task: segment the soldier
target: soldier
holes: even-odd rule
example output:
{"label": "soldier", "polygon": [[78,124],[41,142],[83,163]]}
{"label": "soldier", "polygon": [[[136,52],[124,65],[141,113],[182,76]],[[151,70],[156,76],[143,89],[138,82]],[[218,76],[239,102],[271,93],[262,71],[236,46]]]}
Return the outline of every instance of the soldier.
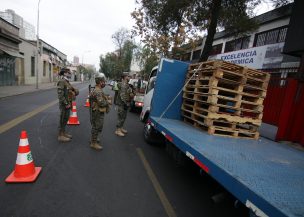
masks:
{"label": "soldier", "polygon": [[92,123],[91,138],[90,147],[97,150],[101,150],[103,148],[102,147],[98,140],[98,136],[102,131],[105,113],[108,113],[110,108],[111,103],[111,99],[110,97],[105,95],[102,89],[105,87],[105,77],[103,73],[99,73],[95,78],[96,85],[94,90],[90,93],[90,100],[92,103],[92,108],[91,125]]}
{"label": "soldier", "polygon": [[60,115],[59,126],[59,130],[58,141],[63,142],[67,142],[71,141],[72,137],[73,136],[65,132],[65,128],[67,124],[69,118],[70,112],[72,105],[72,101],[79,93],[80,92],[69,83],[70,73],[69,69],[65,68],[63,68],[59,73],[59,80],[57,83],[57,90],[59,102]]}
{"label": "soldier", "polygon": [[127,134],[127,130],[123,128],[123,126],[127,116],[127,112],[130,105],[131,99],[134,95],[131,88],[130,88],[128,83],[130,79],[129,74],[126,72],[124,72],[122,76],[122,80],[119,84],[118,82],[118,92],[116,101],[118,108],[118,122],[117,122],[115,134],[122,137],[126,135],[124,134]]}

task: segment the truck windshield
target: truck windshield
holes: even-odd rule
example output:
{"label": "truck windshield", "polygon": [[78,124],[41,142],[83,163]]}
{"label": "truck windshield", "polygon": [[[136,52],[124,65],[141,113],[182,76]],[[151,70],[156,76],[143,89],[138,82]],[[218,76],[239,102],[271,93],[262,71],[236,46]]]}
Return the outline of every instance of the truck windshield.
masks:
{"label": "truck windshield", "polygon": [[146,93],[147,93],[152,89],[154,88],[155,84],[156,77],[152,77],[149,82]]}

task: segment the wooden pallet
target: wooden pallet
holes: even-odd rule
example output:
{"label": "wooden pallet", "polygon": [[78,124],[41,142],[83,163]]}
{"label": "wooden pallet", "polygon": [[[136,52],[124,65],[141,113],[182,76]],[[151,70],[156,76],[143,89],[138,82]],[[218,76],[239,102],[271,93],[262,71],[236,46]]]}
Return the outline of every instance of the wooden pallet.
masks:
{"label": "wooden pallet", "polygon": [[183,113],[183,118],[184,122],[189,124],[201,130],[207,131],[209,135],[223,136],[228,137],[239,138],[254,139],[258,139],[259,137],[259,132],[253,128],[245,129],[241,128],[237,129],[237,125],[235,124],[229,124],[229,123],[225,125],[224,122],[219,123],[221,122],[215,123],[219,126],[207,126],[206,124],[192,119],[191,116],[185,115]]}
{"label": "wooden pallet", "polygon": [[263,98],[259,98],[248,96],[246,94],[238,95],[237,91],[236,93],[230,91],[226,92],[225,90],[213,89],[215,90],[206,89],[206,93],[202,94],[201,90],[200,93],[189,91],[185,91],[183,95],[183,104],[187,100],[189,101],[185,103],[191,104],[193,106],[195,101],[196,108],[200,109],[201,108],[207,110],[211,112],[220,113],[224,113],[236,116],[245,117],[250,117],[254,119],[262,119],[263,106],[262,101],[263,103]]}
{"label": "wooden pallet", "polygon": [[193,95],[193,99],[196,101],[200,102],[204,102],[212,105],[225,106],[231,106],[235,108],[240,108],[246,106],[250,106],[263,105],[263,98],[259,98],[246,96],[247,95],[243,96],[241,94],[229,95],[215,95],[200,93],[194,92],[194,94],[192,93],[187,93],[187,96]]}
{"label": "wooden pallet", "polygon": [[261,125],[263,113],[263,101],[266,96],[266,92],[270,76],[268,73],[223,61],[214,60],[201,63],[193,64],[189,65],[186,83],[183,96],[183,103],[181,111],[184,121],[198,128],[206,130],[209,134],[232,137],[257,139],[260,136],[256,129]]}
{"label": "wooden pallet", "polygon": [[194,100],[194,92],[188,91],[184,91],[183,94],[183,98],[186,99]]}
{"label": "wooden pallet", "polygon": [[202,129],[208,132],[208,134],[212,135],[228,137],[237,138],[256,139],[260,138],[259,137],[259,132],[251,132],[239,130],[234,130],[229,128],[221,127],[215,127],[213,126],[207,127],[198,123],[197,123],[193,126],[200,129]]}
{"label": "wooden pallet", "polygon": [[250,124],[256,126],[260,126],[262,122],[261,118],[258,114],[255,116],[251,117],[247,116],[248,117],[242,117],[238,115],[231,115],[231,113],[218,113],[212,112],[206,109],[200,108],[194,106],[190,106],[185,104],[186,105],[183,105],[181,110],[187,113],[188,114],[187,116],[192,118],[194,120],[204,122],[202,121],[207,119],[218,120],[223,120],[230,123],[246,124]]}
{"label": "wooden pallet", "polygon": [[192,77],[193,73],[197,73],[197,77],[212,76],[220,78],[225,78],[225,79],[237,81],[239,79],[246,83],[246,85],[253,87],[251,88],[256,88],[266,90],[267,88],[270,77],[270,74],[268,73],[253,69],[248,68],[243,66],[236,65],[228,62],[220,61],[209,61],[204,63],[199,70],[200,63],[190,65],[188,71],[187,78]]}
{"label": "wooden pallet", "polygon": [[263,104],[262,106],[258,105],[254,107],[250,108],[238,108],[230,106],[225,106],[211,105],[207,103],[203,103],[199,102],[196,101],[194,105],[191,107],[193,107],[193,111],[197,113],[202,114],[206,112],[210,113],[214,113],[218,114],[223,115],[223,114],[233,116],[234,119],[235,117],[236,116],[242,118],[248,118],[256,120],[261,120],[262,118]]}
{"label": "wooden pallet", "polygon": [[242,66],[227,62],[219,60],[211,60],[213,61],[208,61],[201,63],[191,64],[188,69],[191,70],[198,69],[202,63],[201,69],[202,68],[213,68],[215,67],[223,69],[228,71],[232,71],[235,72],[240,73],[244,72],[244,69],[248,68],[243,66]]}
{"label": "wooden pallet", "polygon": [[255,105],[243,107],[236,107],[229,105],[219,105],[221,104],[213,105],[206,102],[203,102],[186,99],[184,97],[183,102],[183,104],[190,104],[193,106],[195,103],[195,107],[200,108],[207,110],[211,112],[220,113],[225,113],[233,115],[237,115],[241,116],[242,113],[245,112],[257,114],[259,114],[263,112],[263,105]]}
{"label": "wooden pallet", "polygon": [[[192,77],[198,79],[196,78],[208,77],[212,77],[230,80],[233,81],[242,82],[246,76],[244,75],[246,74],[241,74],[231,71],[229,71],[217,68],[202,68],[204,69],[194,70],[188,71],[187,76],[188,79]],[[196,72],[195,76],[192,75]]]}
{"label": "wooden pallet", "polygon": [[251,77],[266,81],[267,81],[271,78],[270,77],[269,73],[254,69],[250,68],[248,68],[245,66],[238,65],[228,62],[220,60],[211,60],[213,61],[208,61],[201,63],[190,64],[188,68],[189,71],[192,70],[198,69],[201,64],[202,64],[202,67],[200,68],[213,68],[215,67],[230,71],[239,72],[246,72],[247,75]]}
{"label": "wooden pallet", "polygon": [[[189,83],[185,86],[184,91],[192,92],[196,92],[200,93],[200,89],[203,89],[202,93],[207,93],[206,90],[208,89],[213,90],[213,89],[226,91],[228,92],[237,93],[239,94],[257,98],[265,98],[266,96],[266,90],[248,87],[249,86],[239,84],[237,83],[228,82],[224,80],[220,80],[212,78],[206,78],[204,79],[200,79],[195,82]],[[210,90],[207,92],[211,94]]]}

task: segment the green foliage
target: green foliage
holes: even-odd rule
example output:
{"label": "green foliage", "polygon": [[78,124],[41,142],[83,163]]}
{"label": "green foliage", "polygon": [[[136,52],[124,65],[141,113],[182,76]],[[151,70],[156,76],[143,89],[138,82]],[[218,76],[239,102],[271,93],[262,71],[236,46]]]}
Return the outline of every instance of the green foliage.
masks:
{"label": "green foliage", "polygon": [[135,55],[135,59],[139,62],[139,65],[141,69],[141,75],[146,79],[147,79],[153,67],[157,65],[159,60],[159,59],[155,53],[149,47],[145,46],[146,47],[138,47],[137,51]]}
{"label": "green foliage", "polygon": [[177,1],[173,0],[138,0],[139,7],[131,14],[137,24],[134,26],[133,33],[141,36],[142,42],[148,46],[155,52],[168,56],[171,49],[173,57],[179,50],[183,44],[195,41],[199,39],[203,32],[207,30],[209,39],[206,40],[207,46],[204,47],[207,58],[212,47],[213,38],[217,28],[224,29],[233,35],[237,36],[253,30],[257,27],[256,23],[250,18],[253,14],[253,10],[262,0],[181,0]]}
{"label": "green foliage", "polygon": [[136,47],[136,45],[131,41],[128,30],[124,29],[126,28],[121,28],[116,32],[112,35],[113,43],[116,45],[117,49],[115,52],[110,52],[105,55],[100,55],[100,72],[103,72],[106,76],[106,77],[118,79],[122,73],[122,72],[126,72],[130,71],[130,67],[133,55],[133,51]]}
{"label": "green foliage", "polygon": [[90,67],[87,67],[80,65],[77,67],[77,70],[79,74],[83,74],[90,79],[91,79],[91,78],[94,73],[94,69]]}

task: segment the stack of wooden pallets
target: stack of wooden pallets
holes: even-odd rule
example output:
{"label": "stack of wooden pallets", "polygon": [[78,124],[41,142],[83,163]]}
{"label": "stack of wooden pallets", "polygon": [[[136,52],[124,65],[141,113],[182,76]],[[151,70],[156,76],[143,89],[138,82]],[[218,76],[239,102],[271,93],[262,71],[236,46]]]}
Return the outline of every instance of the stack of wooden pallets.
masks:
{"label": "stack of wooden pallets", "polygon": [[198,128],[208,131],[209,134],[234,137],[258,139],[259,137],[258,127],[261,125],[263,113],[263,101],[265,97],[270,75],[264,72],[222,61],[209,61],[201,63],[193,64],[189,66],[186,82],[184,89],[183,96],[182,114],[184,121],[193,125]]}

